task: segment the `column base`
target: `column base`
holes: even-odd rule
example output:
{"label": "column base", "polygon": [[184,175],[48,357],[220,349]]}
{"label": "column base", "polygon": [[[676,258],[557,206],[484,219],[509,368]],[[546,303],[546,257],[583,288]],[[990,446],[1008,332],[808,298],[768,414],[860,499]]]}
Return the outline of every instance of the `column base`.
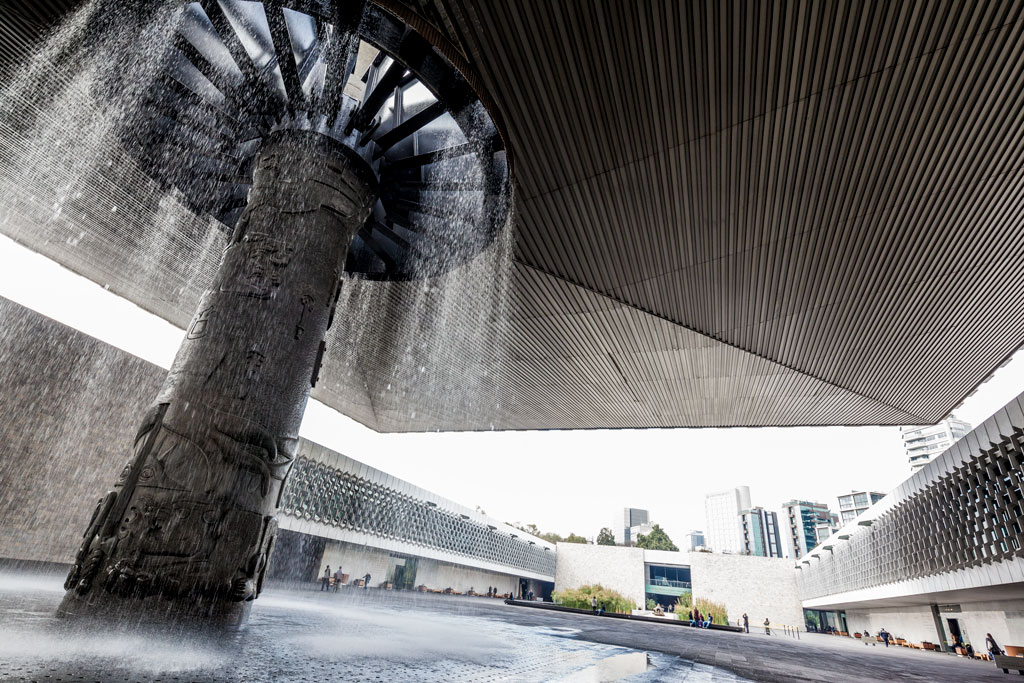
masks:
{"label": "column base", "polygon": [[119,596],[100,590],[79,597],[72,591],[66,593],[56,612],[58,618],[79,621],[92,621],[101,622],[107,627],[114,624],[123,629],[142,627],[174,628],[184,626],[194,627],[198,626],[232,630],[237,630],[245,626],[253,601],[233,602],[217,599],[203,599],[192,596],[185,598],[166,598],[155,596],[140,598]]}

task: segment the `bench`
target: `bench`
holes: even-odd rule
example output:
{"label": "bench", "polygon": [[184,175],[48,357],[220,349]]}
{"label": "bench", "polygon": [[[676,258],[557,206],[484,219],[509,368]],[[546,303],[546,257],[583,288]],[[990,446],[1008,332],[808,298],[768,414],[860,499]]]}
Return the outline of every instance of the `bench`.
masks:
{"label": "bench", "polygon": [[1002,669],[1004,674],[1008,674],[1010,669],[1016,670],[1020,675],[1024,675],[1024,657],[1018,657],[1003,655],[994,655],[995,666]]}

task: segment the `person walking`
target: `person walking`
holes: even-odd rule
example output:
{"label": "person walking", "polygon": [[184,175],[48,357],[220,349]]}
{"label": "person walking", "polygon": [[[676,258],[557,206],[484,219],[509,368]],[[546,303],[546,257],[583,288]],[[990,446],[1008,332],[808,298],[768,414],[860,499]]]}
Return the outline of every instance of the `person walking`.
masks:
{"label": "person walking", "polygon": [[986,633],[985,646],[991,658],[997,655],[1002,655],[1003,651],[1000,649],[991,633]]}
{"label": "person walking", "polygon": [[597,614],[598,606],[597,600],[596,596],[592,596],[592,600],[591,602],[592,606],[592,610],[594,614]]}
{"label": "person walking", "polygon": [[882,639],[885,646],[886,647],[890,646],[889,645],[890,634],[883,628],[880,630],[879,635]]}
{"label": "person walking", "polygon": [[329,565],[327,565],[323,574],[321,584],[321,592],[328,590],[329,588],[332,573]]}
{"label": "person walking", "polygon": [[334,585],[333,589],[335,593],[339,592],[343,579],[343,575],[342,568],[339,566],[334,574]]}
{"label": "person walking", "polygon": [[766,617],[763,624],[764,626],[765,631],[765,635],[771,635],[770,626],[770,622],[768,617]]}
{"label": "person walking", "polygon": [[748,616],[745,612],[742,616],[742,617],[744,632],[749,634],[749,620]]}
{"label": "person walking", "polygon": [[368,589],[371,576],[368,572],[364,577],[364,590]]}

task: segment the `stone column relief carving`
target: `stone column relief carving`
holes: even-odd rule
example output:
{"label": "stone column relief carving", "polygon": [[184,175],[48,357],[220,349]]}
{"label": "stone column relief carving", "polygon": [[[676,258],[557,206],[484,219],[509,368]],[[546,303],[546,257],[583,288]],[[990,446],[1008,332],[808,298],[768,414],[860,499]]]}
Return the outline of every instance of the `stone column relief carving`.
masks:
{"label": "stone column relief carving", "polygon": [[252,600],[258,597],[277,533],[276,513],[284,482],[295,457],[299,427],[328,328],[349,244],[376,200],[376,182],[368,166],[353,151],[315,133],[288,131],[269,136],[257,161],[252,192],[210,290],[205,293],[163,387],[137,435],[134,454],[111,491],[99,502],[65,585],[67,592],[60,609],[64,615],[115,615],[119,618],[178,618],[238,624],[244,621]]}

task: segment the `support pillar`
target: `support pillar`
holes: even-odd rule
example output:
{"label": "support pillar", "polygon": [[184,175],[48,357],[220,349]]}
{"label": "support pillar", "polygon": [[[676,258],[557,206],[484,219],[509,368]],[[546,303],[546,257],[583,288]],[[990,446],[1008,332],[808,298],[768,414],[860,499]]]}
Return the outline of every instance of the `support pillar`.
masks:
{"label": "support pillar", "polygon": [[114,487],[97,506],[65,585],[67,592],[59,610],[64,615],[115,616],[119,621],[150,618],[239,625],[245,621],[252,600],[259,595],[277,532],[276,511],[286,476],[295,457],[299,428],[311,387],[316,383],[349,244],[377,199],[376,179],[368,165],[351,149],[316,133],[283,130],[266,138],[256,166],[249,202],[226,249],[213,285],[204,295],[162,389],[137,434],[133,454]]}

